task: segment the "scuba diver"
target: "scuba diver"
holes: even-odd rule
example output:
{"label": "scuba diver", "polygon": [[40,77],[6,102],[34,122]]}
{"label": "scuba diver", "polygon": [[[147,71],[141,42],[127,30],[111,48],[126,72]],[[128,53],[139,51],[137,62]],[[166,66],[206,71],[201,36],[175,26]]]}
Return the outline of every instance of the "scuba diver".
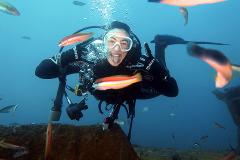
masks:
{"label": "scuba diver", "polygon": [[[99,105],[99,110],[102,114],[101,106],[104,101],[108,110],[112,109],[110,116],[105,119],[104,124],[105,128],[111,128],[114,122],[118,117],[118,113],[121,106],[124,106],[131,121],[130,128],[132,124],[132,120],[135,115],[135,107],[136,99],[147,99],[162,95],[170,97],[174,97],[178,95],[178,87],[175,79],[170,76],[169,72],[163,63],[154,58],[147,43],[145,43],[146,52],[147,56],[141,53],[141,44],[136,35],[132,32],[127,24],[115,20],[111,25],[102,27],[107,31],[103,37],[88,40],[82,43],[78,44],[73,48],[56,55],[50,58],[44,60],[36,67],[35,75],[41,78],[46,79],[59,78],[60,83],[59,84],[58,93],[54,102],[54,106],[52,109],[52,121],[58,121],[61,114],[62,97],[65,95],[70,105],[66,109],[68,116],[73,120],[79,120],[82,116],[82,110],[87,109],[86,98],[84,98],[79,104],[72,104],[65,91],[65,87],[78,95],[83,96],[88,92],[93,95],[96,99],[100,100]],[[112,88],[103,89],[94,87],[96,80],[106,77],[116,76],[117,75],[124,75],[128,80],[133,77],[139,80],[125,87],[114,89],[114,82]],[[79,73],[79,77],[80,85],[74,89],[69,86],[66,86],[66,75]]]}
{"label": "scuba diver", "polygon": [[[94,96],[99,102],[98,108],[100,113],[103,113],[102,108],[103,101],[105,104],[105,111],[111,111],[109,116],[105,118],[103,125],[103,129],[111,129],[116,119],[118,119],[118,114],[121,107],[125,109],[127,113],[127,117],[131,119],[128,136],[130,140],[133,117],[135,117],[135,105],[137,99],[150,99],[162,95],[169,97],[176,97],[178,94],[178,86],[176,81],[170,74],[166,66],[165,57],[165,49],[168,45],[177,44],[186,44],[186,41],[177,37],[167,35],[163,40],[160,35],[156,35],[152,43],[155,43],[155,57],[153,56],[147,43],[144,44],[146,54],[142,54],[140,41],[127,24],[118,21],[114,21],[108,26],[92,26],[81,29],[74,33],[79,33],[84,30],[94,28],[102,29],[106,31],[104,35],[97,38],[91,38],[77,45],[71,49],[62,52],[63,46],[60,50],[60,53],[50,58],[44,60],[36,67],[35,75],[41,78],[46,79],[59,78],[59,84],[58,91],[52,108],[51,121],[57,121],[60,119],[62,104],[62,99],[64,95],[70,105],[65,109],[71,120],[78,120],[83,116],[82,111],[88,108],[86,102],[88,93]],[[79,83],[77,87],[73,88],[66,84],[66,75],[79,73]],[[65,88],[75,93],[76,95],[84,97],[79,103],[72,103],[67,94]]]}

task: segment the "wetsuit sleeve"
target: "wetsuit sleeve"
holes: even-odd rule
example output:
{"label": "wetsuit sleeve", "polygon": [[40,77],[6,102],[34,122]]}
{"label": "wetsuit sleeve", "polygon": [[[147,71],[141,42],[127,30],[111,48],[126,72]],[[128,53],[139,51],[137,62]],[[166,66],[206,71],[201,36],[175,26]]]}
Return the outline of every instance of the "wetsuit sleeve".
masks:
{"label": "wetsuit sleeve", "polygon": [[174,97],[178,95],[178,86],[176,80],[170,75],[168,70],[166,69],[164,65],[163,65],[159,62],[156,60],[153,64],[149,73],[152,78],[149,79],[151,80],[148,80],[151,86],[155,91],[156,89],[156,93],[164,95],[170,97]]}
{"label": "wetsuit sleeve", "polygon": [[76,73],[79,71],[79,67],[78,66],[70,65],[68,65],[72,63],[80,60],[82,54],[85,49],[86,48],[81,47],[81,45],[77,45],[77,46],[62,53],[61,55],[59,54],[47,59],[45,59],[36,67],[35,74],[37,77],[45,79],[50,79],[59,77],[63,72],[67,75],[71,74]]}
{"label": "wetsuit sleeve", "polygon": [[85,54],[83,53],[87,52],[87,49],[81,46],[83,45],[79,44],[73,48],[66,51],[62,53],[60,57],[60,61],[59,62],[62,67],[66,67],[65,66],[70,64],[71,63],[82,60],[82,58],[81,57]]}

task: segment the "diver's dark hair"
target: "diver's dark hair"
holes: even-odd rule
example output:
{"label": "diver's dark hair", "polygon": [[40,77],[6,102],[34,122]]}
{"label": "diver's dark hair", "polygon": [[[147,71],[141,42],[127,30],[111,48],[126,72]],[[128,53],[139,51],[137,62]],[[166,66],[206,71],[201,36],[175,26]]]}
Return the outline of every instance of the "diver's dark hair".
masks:
{"label": "diver's dark hair", "polygon": [[130,27],[126,24],[122,22],[117,21],[113,21],[108,28],[109,30],[114,29],[116,28],[125,30],[130,36],[131,29],[130,31]]}

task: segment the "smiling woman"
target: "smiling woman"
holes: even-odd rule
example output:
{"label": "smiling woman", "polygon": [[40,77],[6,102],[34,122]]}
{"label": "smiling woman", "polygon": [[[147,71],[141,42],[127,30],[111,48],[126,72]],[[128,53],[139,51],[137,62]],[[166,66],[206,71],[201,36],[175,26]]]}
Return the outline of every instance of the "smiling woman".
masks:
{"label": "smiling woman", "polygon": [[108,53],[108,60],[110,64],[114,66],[118,66],[123,60],[126,56],[128,51],[131,49],[133,41],[132,40],[129,36],[129,35],[125,30],[121,29],[112,29],[114,30],[110,30],[105,36],[104,39],[104,43],[107,49]]}

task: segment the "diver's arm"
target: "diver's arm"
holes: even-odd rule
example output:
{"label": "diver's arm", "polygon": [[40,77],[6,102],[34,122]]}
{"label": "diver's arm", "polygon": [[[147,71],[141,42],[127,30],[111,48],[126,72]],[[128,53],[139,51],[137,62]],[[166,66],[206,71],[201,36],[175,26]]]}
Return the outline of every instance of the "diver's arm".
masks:
{"label": "diver's arm", "polygon": [[86,48],[85,48],[81,46],[83,45],[79,44],[77,45],[71,49],[67,50],[68,51],[62,52],[62,54],[60,56],[60,60],[58,60],[58,62],[61,66],[62,67],[64,68],[65,66],[70,64],[71,63],[82,60],[82,58],[81,58],[85,50],[85,52],[87,51]]}
{"label": "diver's arm", "polygon": [[[59,65],[54,62],[49,58],[50,59],[45,59],[36,67],[35,74],[38,77],[44,79],[49,79],[56,78],[62,75],[61,69],[60,69]],[[67,75],[71,74],[76,73],[79,71],[79,67],[77,66],[68,66],[67,65],[65,74]]]}
{"label": "diver's arm", "polygon": [[146,55],[141,55],[138,61],[135,65],[126,66],[127,68],[141,71],[143,80],[143,88],[149,88],[145,90],[151,90],[152,87],[154,91],[150,91],[151,96],[149,97],[153,97],[156,95],[162,94],[169,97],[174,97],[178,95],[178,87],[175,79],[171,77],[167,68],[163,61],[159,61],[155,58],[153,56],[149,47],[147,43],[144,44],[146,51]]}
{"label": "diver's arm", "polygon": [[63,72],[64,69],[64,74],[68,75],[71,74],[76,73],[79,71],[79,67],[78,66],[70,65],[68,65],[72,63],[80,60],[81,55],[83,51],[83,48],[79,45],[77,45],[77,46],[64,52],[61,54],[59,54],[47,59],[44,59],[37,67],[35,71],[35,75],[39,77],[39,78],[48,79],[56,78],[60,76]]}

